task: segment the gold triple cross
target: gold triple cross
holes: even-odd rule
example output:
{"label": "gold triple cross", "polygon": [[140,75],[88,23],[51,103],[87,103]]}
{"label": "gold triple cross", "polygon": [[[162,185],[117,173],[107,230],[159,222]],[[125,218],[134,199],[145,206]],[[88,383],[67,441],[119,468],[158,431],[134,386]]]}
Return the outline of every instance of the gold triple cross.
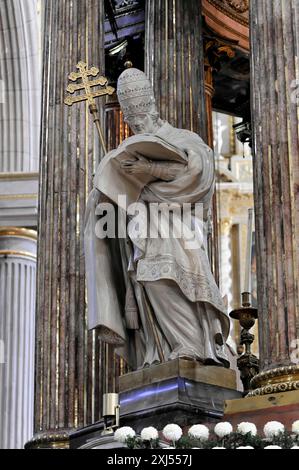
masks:
{"label": "gold triple cross", "polygon": [[[82,82],[77,84],[69,84],[67,88],[67,93],[73,94],[78,91],[85,90],[85,94],[72,96],[66,96],[64,102],[67,106],[71,106],[76,103],[87,101],[88,102],[90,111],[94,118],[94,121],[96,125],[105,155],[107,152],[98,114],[98,109],[96,103],[95,98],[108,95],[113,95],[115,89],[108,85],[108,80],[106,77],[102,76],[94,80],[89,80],[89,77],[97,77],[101,71],[96,67],[87,68],[89,67],[85,62],[81,61],[76,65],[79,72],[72,72],[68,77],[70,81],[75,82],[81,78]],[[102,87],[96,91],[92,89],[97,86]]]}

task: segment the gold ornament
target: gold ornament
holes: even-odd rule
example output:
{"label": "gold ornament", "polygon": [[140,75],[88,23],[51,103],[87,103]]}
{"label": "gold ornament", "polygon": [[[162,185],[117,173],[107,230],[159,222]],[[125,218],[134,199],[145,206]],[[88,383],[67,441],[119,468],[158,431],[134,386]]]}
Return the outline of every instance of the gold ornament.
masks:
{"label": "gold ornament", "polygon": [[[67,106],[71,106],[76,103],[87,101],[88,102],[90,111],[93,116],[105,155],[107,151],[103,135],[100,124],[100,120],[98,114],[98,109],[95,100],[95,98],[113,94],[115,91],[114,87],[108,86],[108,78],[101,76],[95,80],[89,80],[89,77],[97,77],[100,72],[97,67],[88,68],[88,66],[85,62],[81,61],[76,65],[79,72],[72,72],[68,77],[72,82],[76,82],[78,80],[82,80],[82,82],[78,84],[68,84],[67,90],[71,95],[78,91],[85,90],[85,94],[73,96],[67,96],[64,101]],[[100,86],[100,89],[93,91],[95,86]]]}

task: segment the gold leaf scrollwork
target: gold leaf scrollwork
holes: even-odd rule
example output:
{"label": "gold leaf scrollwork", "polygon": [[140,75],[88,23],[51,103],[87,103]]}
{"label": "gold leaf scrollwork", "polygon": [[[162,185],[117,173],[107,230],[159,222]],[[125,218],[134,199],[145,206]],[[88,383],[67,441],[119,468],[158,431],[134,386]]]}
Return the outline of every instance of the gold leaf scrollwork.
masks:
{"label": "gold leaf scrollwork", "polygon": [[245,13],[249,8],[249,0],[225,0],[226,3],[233,9],[239,13]]}

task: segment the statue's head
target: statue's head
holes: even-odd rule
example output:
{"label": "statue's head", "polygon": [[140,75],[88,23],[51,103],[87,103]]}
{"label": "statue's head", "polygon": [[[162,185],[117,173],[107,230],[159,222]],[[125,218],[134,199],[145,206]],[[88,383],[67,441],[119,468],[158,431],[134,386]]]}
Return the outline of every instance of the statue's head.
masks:
{"label": "statue's head", "polygon": [[143,72],[135,68],[129,68],[121,74],[118,80],[117,93],[120,105],[124,115],[124,119],[135,134],[148,133],[154,133],[160,126],[160,121],[156,106],[154,94],[152,86],[149,80]]}

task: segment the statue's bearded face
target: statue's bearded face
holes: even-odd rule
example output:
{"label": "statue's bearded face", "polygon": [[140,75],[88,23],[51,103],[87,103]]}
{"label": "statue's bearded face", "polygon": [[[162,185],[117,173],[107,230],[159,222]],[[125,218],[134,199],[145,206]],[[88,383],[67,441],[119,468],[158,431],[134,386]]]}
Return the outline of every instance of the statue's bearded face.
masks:
{"label": "statue's bearded face", "polygon": [[156,132],[157,128],[157,119],[150,114],[146,113],[147,114],[137,114],[133,116],[126,117],[126,121],[130,127],[134,134],[152,134]]}

